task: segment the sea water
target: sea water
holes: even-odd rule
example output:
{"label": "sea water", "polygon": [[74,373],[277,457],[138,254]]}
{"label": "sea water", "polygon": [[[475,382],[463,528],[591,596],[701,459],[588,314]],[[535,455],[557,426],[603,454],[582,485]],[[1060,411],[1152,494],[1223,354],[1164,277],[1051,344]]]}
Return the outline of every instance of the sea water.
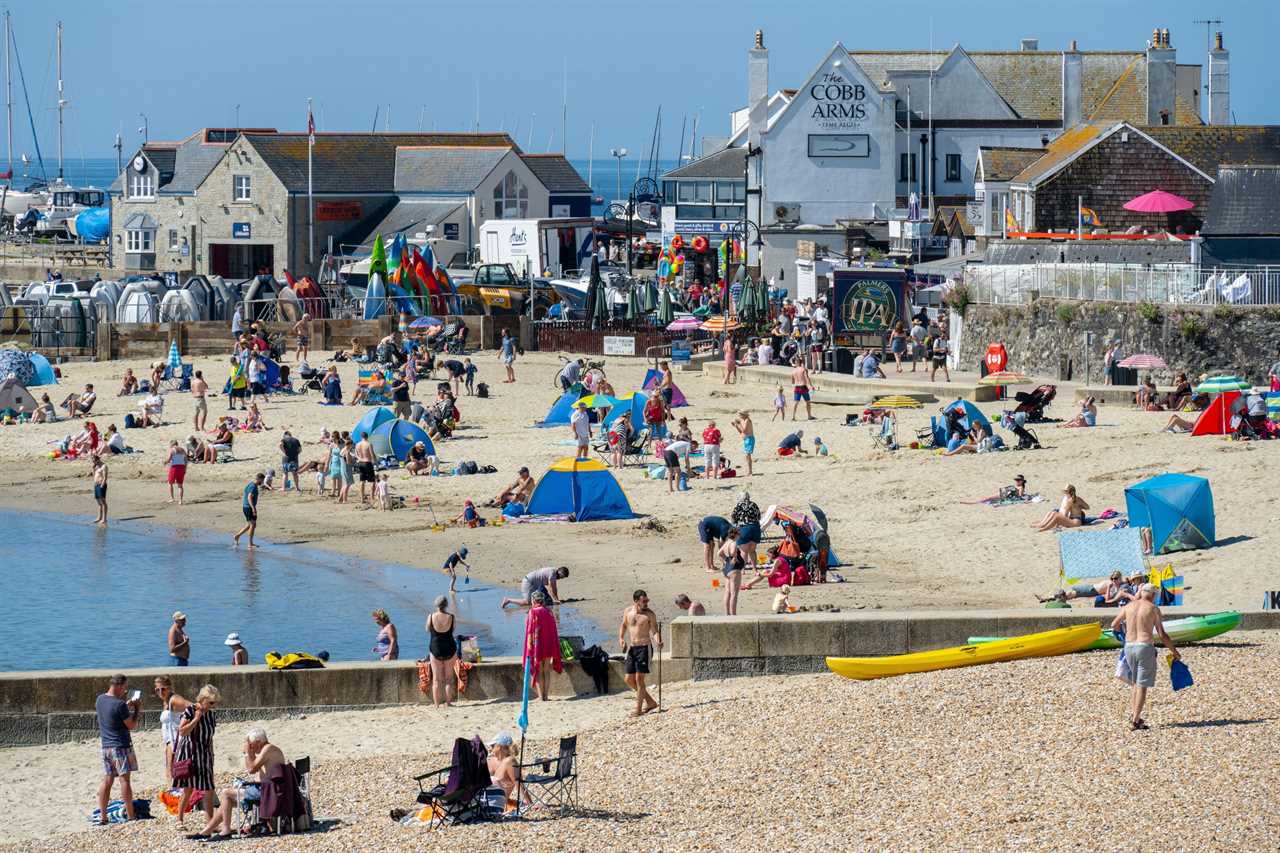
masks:
{"label": "sea water", "polygon": [[[385,609],[398,629],[401,660],[426,657],[428,638],[423,624],[436,596],[447,593],[449,578],[434,568],[374,563],[296,545],[264,543],[257,551],[233,550],[225,537],[134,521],[114,521],[104,530],[81,518],[38,512],[0,510],[0,566],[4,599],[0,611],[0,671],[76,668],[118,669],[168,666],[167,635],[174,610],[187,613],[192,666],[230,664],[231,652],[223,643],[228,633],[238,631],[254,663],[261,663],[266,651],[328,651],[333,661],[371,661],[378,628],[370,616],[374,609]],[[468,585],[461,567],[457,595],[451,597],[450,610],[457,615],[457,633],[475,635],[485,656],[520,654],[525,610],[500,611],[500,599],[515,592],[474,580]],[[588,644],[601,640],[599,628],[571,608],[560,607],[560,633],[586,636]],[[472,561],[487,558],[473,550]]]}

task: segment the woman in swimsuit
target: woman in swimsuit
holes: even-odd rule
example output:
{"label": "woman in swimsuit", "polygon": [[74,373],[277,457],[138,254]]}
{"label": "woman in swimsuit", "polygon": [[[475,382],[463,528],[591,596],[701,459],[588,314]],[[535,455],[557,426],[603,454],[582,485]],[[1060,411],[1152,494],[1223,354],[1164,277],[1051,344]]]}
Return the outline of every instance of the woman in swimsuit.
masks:
{"label": "woman in swimsuit", "polygon": [[398,659],[398,638],[395,626],[391,621],[386,611],[382,609],[378,609],[372,612],[373,619],[380,629],[372,651],[383,661],[389,661]]}
{"label": "woman in swimsuit", "polygon": [[457,642],[454,636],[455,617],[448,612],[448,599],[441,594],[435,600],[436,611],[429,616],[426,623],[426,628],[429,634],[429,663],[432,674],[432,693],[435,706],[445,705],[451,707],[456,700],[453,667],[457,652]]}
{"label": "woman in swimsuit", "polygon": [[1042,532],[1060,528],[1073,528],[1083,526],[1085,518],[1085,510],[1089,509],[1089,505],[1082,499],[1078,497],[1074,486],[1069,484],[1064,490],[1062,502],[1057,510],[1052,510],[1047,513],[1040,523],[1032,526]]}
{"label": "woman in swimsuit", "polygon": [[170,677],[161,676],[154,679],[154,691],[162,703],[162,710],[159,716],[159,720],[165,752],[165,778],[172,779],[171,770],[174,750],[177,742],[180,717],[190,703],[184,698],[173,691]]}

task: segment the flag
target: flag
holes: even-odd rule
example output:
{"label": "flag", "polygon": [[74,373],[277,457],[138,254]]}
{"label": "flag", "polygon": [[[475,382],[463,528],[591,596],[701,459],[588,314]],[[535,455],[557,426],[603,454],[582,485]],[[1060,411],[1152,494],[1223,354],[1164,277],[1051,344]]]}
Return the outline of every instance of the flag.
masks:
{"label": "flag", "polygon": [[522,695],[522,704],[520,713],[517,719],[517,724],[523,733],[527,731],[528,721],[530,661],[532,656],[527,650],[524,659]]}
{"label": "flag", "polygon": [[1004,212],[1005,218],[1005,228],[1008,233],[1017,233],[1022,231],[1022,228],[1009,209],[1006,207]]}
{"label": "flag", "polygon": [[1089,208],[1080,206],[1080,220],[1083,225],[1094,227],[1102,227],[1103,223],[1097,213],[1093,210]]}
{"label": "flag", "polygon": [[308,103],[308,116],[307,121],[308,143],[313,146],[315,142],[315,125],[313,113],[311,107],[310,100]]}

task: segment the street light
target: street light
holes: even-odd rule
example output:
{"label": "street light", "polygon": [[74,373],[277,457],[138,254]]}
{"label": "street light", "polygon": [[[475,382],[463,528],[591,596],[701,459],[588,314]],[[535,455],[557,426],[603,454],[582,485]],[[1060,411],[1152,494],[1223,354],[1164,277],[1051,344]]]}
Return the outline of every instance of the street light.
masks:
{"label": "street light", "polygon": [[617,187],[616,198],[620,200],[622,197],[621,188],[622,184],[621,173],[622,159],[626,157],[629,152],[627,148],[610,148],[610,154],[617,159]]}
{"label": "street light", "polygon": [[144,137],[144,145],[149,141],[149,122],[147,116],[143,113],[139,113],[140,118],[143,120],[143,126],[138,129],[140,133],[142,133]]}

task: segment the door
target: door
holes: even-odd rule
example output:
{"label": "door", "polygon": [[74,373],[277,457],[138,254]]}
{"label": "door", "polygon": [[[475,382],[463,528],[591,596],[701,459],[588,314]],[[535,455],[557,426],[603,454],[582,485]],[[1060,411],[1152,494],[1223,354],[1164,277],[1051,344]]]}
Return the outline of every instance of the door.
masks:
{"label": "door", "polygon": [[499,240],[499,234],[495,231],[486,231],[484,234],[484,249],[482,255],[483,261],[487,263],[497,263],[507,260],[500,255]]}

